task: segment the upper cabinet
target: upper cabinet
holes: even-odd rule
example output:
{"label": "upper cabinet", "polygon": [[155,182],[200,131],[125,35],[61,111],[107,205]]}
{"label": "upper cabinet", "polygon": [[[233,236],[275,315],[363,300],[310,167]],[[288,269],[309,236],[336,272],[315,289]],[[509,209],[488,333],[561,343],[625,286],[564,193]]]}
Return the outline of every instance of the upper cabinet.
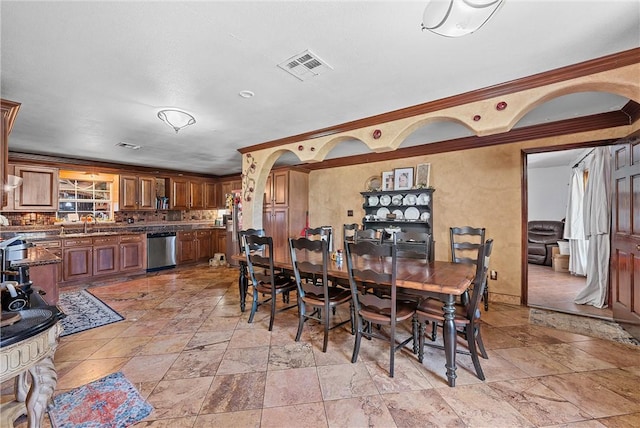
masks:
{"label": "upper cabinet", "polygon": [[127,175],[120,175],[119,206],[119,210],[152,210],[156,208],[156,181],[155,177],[149,176]]}
{"label": "upper cabinet", "polygon": [[224,205],[221,201],[221,187],[220,183],[211,181],[206,181],[204,184],[205,209],[216,209]]}
{"label": "upper cabinet", "polygon": [[0,104],[2,116],[2,124],[0,140],[0,209],[4,208],[8,202],[7,192],[3,191],[5,183],[7,182],[8,166],[8,139],[19,110],[21,104],[16,102],[0,99]]}
{"label": "upper cabinet", "polygon": [[9,200],[7,206],[7,211],[47,211],[49,212],[58,210],[58,169],[50,167],[23,165],[9,165],[10,173],[22,179],[22,184],[9,192]]}
{"label": "upper cabinet", "polygon": [[204,179],[183,177],[171,177],[170,180],[171,195],[170,204],[170,209],[175,210],[188,210],[205,209],[205,183]]}

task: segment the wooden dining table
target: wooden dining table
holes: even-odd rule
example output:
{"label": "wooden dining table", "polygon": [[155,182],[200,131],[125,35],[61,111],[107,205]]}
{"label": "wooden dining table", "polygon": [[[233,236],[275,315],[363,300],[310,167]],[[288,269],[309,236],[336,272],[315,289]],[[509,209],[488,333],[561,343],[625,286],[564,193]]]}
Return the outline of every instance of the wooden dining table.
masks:
{"label": "wooden dining table", "polygon": [[[429,261],[421,259],[398,258],[397,263],[397,273],[396,284],[399,289],[422,298],[434,298],[440,300],[443,304],[443,337],[446,360],[446,374],[449,386],[454,387],[456,377],[456,329],[454,321],[456,299],[470,287],[475,273],[475,265],[438,261]],[[247,262],[244,254],[236,254],[231,258],[239,263],[240,274],[239,283],[241,312],[245,310],[245,303],[248,286],[247,269]],[[338,263],[332,260],[328,267],[328,277],[343,283],[350,278],[346,262]],[[274,267],[287,273],[293,274],[293,268],[290,260],[275,260]],[[365,264],[366,260],[359,259],[353,262],[358,263]]]}

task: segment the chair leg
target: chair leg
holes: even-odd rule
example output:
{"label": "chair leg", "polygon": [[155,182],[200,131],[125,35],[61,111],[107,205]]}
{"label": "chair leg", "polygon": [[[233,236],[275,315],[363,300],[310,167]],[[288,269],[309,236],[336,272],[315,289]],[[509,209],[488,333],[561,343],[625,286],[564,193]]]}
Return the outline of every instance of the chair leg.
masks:
{"label": "chair leg", "polygon": [[435,341],[437,337],[437,331],[438,323],[434,321],[432,321],[432,326],[431,341]]}
{"label": "chair leg", "polygon": [[488,311],[489,309],[489,297],[488,282],[483,292],[483,296],[484,306],[485,311]]}
{"label": "chair leg", "polygon": [[418,353],[418,346],[419,322],[417,314],[414,313],[413,317],[412,318],[412,325],[413,347],[413,353],[416,354]]}
{"label": "chair leg", "polygon": [[299,310],[299,323],[297,333],[295,340],[297,342],[300,340],[303,329],[306,314],[305,313],[305,305],[300,299]]}
{"label": "chair leg", "polygon": [[351,330],[351,334],[354,335],[355,333],[355,307],[352,300],[351,302],[350,300],[349,305]]}
{"label": "chair leg", "polygon": [[488,356],[485,349],[482,338],[481,333],[480,327],[479,324],[476,328],[475,339],[476,342],[481,355],[484,359],[488,359]]}
{"label": "chair leg", "polygon": [[357,318],[356,323],[356,336],[354,344],[354,348],[351,362],[354,363],[357,361],[360,345],[360,343],[362,335],[362,326],[361,322],[359,318]]}
{"label": "chair leg", "polygon": [[271,310],[269,326],[269,331],[272,331],[275,315],[276,309],[276,297],[278,296],[272,296],[271,301]]}
{"label": "chair leg", "polygon": [[[324,329],[323,352],[326,352],[327,346],[328,345],[329,327],[330,317],[328,311],[326,311],[324,319],[323,317]],[[335,305],[334,308],[335,310]]]}
{"label": "chair leg", "polygon": [[390,346],[390,377],[393,378],[394,376],[394,370],[395,344],[395,340],[394,335],[391,335]]}
{"label": "chair leg", "polygon": [[466,335],[468,345],[474,367],[478,378],[483,381],[485,380],[485,377],[479,361],[475,338],[473,332],[467,330]]}
{"label": "chair leg", "polygon": [[418,329],[418,360],[421,364],[423,362],[424,354],[424,342],[425,332],[427,321],[423,322],[425,323],[417,323],[419,324]]}
{"label": "chair leg", "polygon": [[255,290],[254,289],[252,306],[250,316],[248,322],[248,323],[252,323],[254,318],[254,316],[257,310],[258,305],[259,293]]}

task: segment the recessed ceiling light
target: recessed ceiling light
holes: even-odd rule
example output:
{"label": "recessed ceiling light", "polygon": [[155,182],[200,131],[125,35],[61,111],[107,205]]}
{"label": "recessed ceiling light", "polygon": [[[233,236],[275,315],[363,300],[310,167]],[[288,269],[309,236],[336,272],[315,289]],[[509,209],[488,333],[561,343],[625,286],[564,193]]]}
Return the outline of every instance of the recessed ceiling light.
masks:
{"label": "recessed ceiling light", "polygon": [[244,98],[250,98],[254,96],[255,95],[254,92],[248,90],[244,90],[239,92],[239,95]]}

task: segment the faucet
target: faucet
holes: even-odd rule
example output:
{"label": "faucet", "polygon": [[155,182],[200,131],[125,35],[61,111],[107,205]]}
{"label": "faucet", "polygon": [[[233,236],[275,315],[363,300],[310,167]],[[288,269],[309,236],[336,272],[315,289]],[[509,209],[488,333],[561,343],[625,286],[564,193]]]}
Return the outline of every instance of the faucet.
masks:
{"label": "faucet", "polygon": [[90,218],[93,223],[95,221],[95,217],[91,214],[87,214],[89,215],[85,216],[84,225],[84,232],[85,234],[88,233],[88,225]]}

